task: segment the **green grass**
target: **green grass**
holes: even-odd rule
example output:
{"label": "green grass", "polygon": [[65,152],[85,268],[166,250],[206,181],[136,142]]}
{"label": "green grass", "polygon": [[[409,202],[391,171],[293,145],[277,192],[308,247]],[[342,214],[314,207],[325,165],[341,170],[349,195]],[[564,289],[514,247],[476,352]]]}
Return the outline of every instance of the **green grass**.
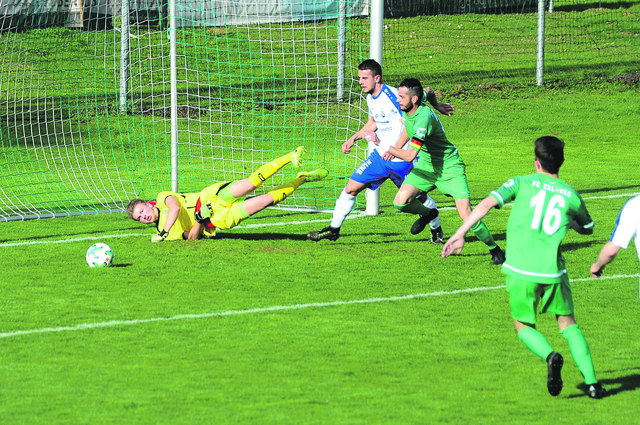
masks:
{"label": "green grass", "polygon": [[[563,34],[552,30],[546,88],[534,86],[531,16],[440,16],[386,21],[385,80],[396,86],[410,71],[439,91],[440,99],[455,104],[455,115],[442,121],[465,161],[474,204],[511,176],[533,172],[533,139],[555,133],[568,143],[561,176],[581,192],[597,225],[592,236],[568,234],[563,249],[573,283],[577,319],[589,342],[598,376],[613,395],[601,401],[589,400],[581,389],[582,379],[552,317],[542,316],[539,327],[565,357],[564,390],[557,399],[546,394],[546,365],[527,350],[515,336],[500,268],[491,265],[485,246],[470,235],[462,255],[441,259],[440,248],[407,232],[415,217],[396,213],[392,205],[395,188],[388,182],[382,188],[380,216],[348,219],[338,242],[313,244],[304,235],[327,225],[331,215],[268,210],[214,240],[151,244],[152,230],[117,213],[0,224],[0,425],[8,424],[445,424],[572,424],[630,423],[637,414],[639,332],[632,318],[638,317],[638,259],[633,247],[621,252],[600,281],[589,278],[589,267],[612,231],[618,211],[631,194],[639,193],[638,87],[610,80],[616,73],[633,71],[638,66],[638,5],[624,3],[611,20],[606,10],[572,10],[562,5],[550,20],[575,33],[574,43],[561,43]],[[51,116],[65,115],[64,124],[37,116],[0,128],[3,188],[53,211],[84,210],[125,198],[135,189],[148,196],[167,188],[169,155],[166,110],[168,92],[159,57],[167,53],[166,34],[135,29],[139,80],[160,82],[151,89],[156,100],[137,102],[130,116],[115,115],[116,93],[105,76],[118,68],[118,60],[101,57],[109,51],[119,52],[119,35],[54,29],[2,35],[2,41],[16,41],[27,61],[5,54],[3,72],[37,80],[47,94],[30,93]],[[361,100],[319,106],[300,95],[287,79],[295,68],[246,67],[266,46],[263,37],[247,38],[247,32],[198,28],[183,33],[182,55],[199,59],[188,65],[200,75],[179,74],[182,105],[197,98],[204,110],[213,105],[220,109],[180,120],[180,133],[188,135],[193,150],[182,158],[181,182],[193,188],[211,178],[201,171],[218,169],[229,154],[208,139],[233,140],[233,155],[243,157],[229,173],[245,176],[262,151],[283,152],[301,139],[317,142],[308,155],[311,166],[332,165],[328,194],[317,206],[330,208],[352,170],[354,160],[338,153],[339,145],[360,122]],[[83,260],[87,247],[101,240],[115,249],[115,266],[102,270],[89,269]],[[411,45],[436,59],[411,65],[396,59],[406,23],[416,33]],[[366,54],[368,20],[353,19],[349,42],[351,60],[356,63]],[[451,235],[460,222],[451,200],[435,191],[446,236]],[[485,221],[503,248],[509,208],[492,212]],[[284,42],[306,24],[295,24],[281,33],[284,62],[295,63],[292,47]],[[224,62],[201,53],[204,41],[230,52]],[[87,59],[78,64],[92,73],[81,73],[61,55],[67,47]],[[588,43],[590,29],[603,25],[614,29],[602,42]],[[234,103],[216,99],[226,89],[242,99]],[[318,85],[333,70],[314,66]],[[272,112],[254,101],[256,95],[276,103]],[[54,149],[57,159],[40,163],[43,152]],[[28,91],[19,84],[10,86],[17,97]],[[507,62],[506,40],[517,40]],[[311,29],[306,40],[313,47],[317,34]],[[62,82],[45,70],[55,67]],[[2,197],[5,205],[15,200],[9,195]],[[475,63],[477,73],[464,68]],[[75,174],[59,176],[73,167]]]}
{"label": "green grass", "polygon": [[[388,183],[383,187],[381,215],[348,219],[338,242],[316,244],[305,240],[305,233],[325,226],[330,215],[268,210],[215,240],[151,244],[151,230],[117,213],[3,224],[0,236],[0,416],[2,424],[397,424],[574,424],[627,423],[635,416],[640,376],[637,360],[640,338],[633,318],[640,313],[638,294],[638,259],[633,247],[623,251],[599,281],[589,278],[589,267],[612,230],[619,209],[631,194],[640,192],[637,167],[637,91],[620,86],[602,84],[596,91],[589,87],[525,90],[515,94],[493,91],[450,98],[457,114],[442,121],[466,162],[474,203],[511,176],[533,172],[532,141],[542,134],[557,134],[567,142],[566,162],[560,175],[581,192],[597,225],[593,236],[570,234],[565,238],[564,253],[573,283],[577,319],[589,342],[598,376],[613,395],[597,402],[583,395],[581,377],[552,317],[542,316],[539,326],[554,347],[565,355],[564,391],[555,399],[546,392],[546,365],[523,346],[512,328],[503,276],[490,262],[485,246],[470,236],[461,256],[440,259],[440,247],[429,245],[424,236],[412,237],[407,232],[415,217],[395,213],[391,203],[394,191]],[[89,270],[84,261],[85,250],[97,240],[108,243],[115,251],[115,267]],[[446,236],[460,224],[450,200],[435,191]],[[485,221],[500,244],[504,246],[508,209],[492,211]],[[334,176],[336,185],[344,184],[344,176]]]}

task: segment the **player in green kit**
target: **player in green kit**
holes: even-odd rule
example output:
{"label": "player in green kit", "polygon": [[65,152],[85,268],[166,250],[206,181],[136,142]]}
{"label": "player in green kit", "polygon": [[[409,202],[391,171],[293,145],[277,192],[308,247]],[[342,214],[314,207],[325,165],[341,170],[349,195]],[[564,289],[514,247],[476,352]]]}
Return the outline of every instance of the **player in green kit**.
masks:
{"label": "player in green kit", "polygon": [[606,391],[598,382],[587,342],[575,319],[571,286],[559,246],[570,227],[581,234],[592,234],[594,224],[580,195],[570,186],[558,177],[559,168],[564,161],[564,142],[553,136],[546,136],[535,140],[535,166],[537,173],[510,179],[478,204],[466,221],[443,247],[442,257],[447,257],[455,251],[459,254],[464,245],[464,237],[470,228],[493,208],[502,208],[506,203],[514,201],[507,227],[507,251],[502,270],[507,276],[506,288],[510,295],[511,312],[519,339],[535,354],[547,361],[547,386],[550,394],[555,397],[561,392],[563,384],[561,374],[564,357],[553,349],[543,334],[536,329],[537,312],[555,314],[560,331],[567,341],[573,358],[583,376],[589,397],[599,399],[607,395]]}
{"label": "player in green kit", "polygon": [[[396,146],[388,147],[388,153],[409,162],[413,161],[419,153],[418,161],[399,189],[394,200],[394,205],[399,211],[421,215],[413,226],[410,233],[415,234],[425,227],[430,217],[431,210],[423,205],[417,198],[420,194],[437,188],[446,195],[453,197],[459,215],[464,222],[471,212],[470,193],[464,164],[456,147],[447,139],[443,125],[432,109],[422,105],[424,90],[420,82],[412,78],[407,78],[398,87],[398,102],[402,110],[405,123],[405,129]],[[499,265],[505,261],[504,253],[494,240],[486,225],[480,220],[472,229],[476,236],[488,246],[494,264]],[[402,150],[400,142],[410,138],[410,149]],[[379,140],[372,134],[372,141],[379,145]],[[428,96],[436,96],[433,91],[427,90]]]}

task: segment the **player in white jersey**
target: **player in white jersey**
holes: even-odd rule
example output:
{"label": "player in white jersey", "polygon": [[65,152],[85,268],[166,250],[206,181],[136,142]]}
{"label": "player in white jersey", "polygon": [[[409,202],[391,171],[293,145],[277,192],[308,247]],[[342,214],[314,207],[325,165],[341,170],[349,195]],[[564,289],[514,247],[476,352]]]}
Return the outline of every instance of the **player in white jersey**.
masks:
{"label": "player in white jersey", "polygon": [[603,246],[595,263],[592,264],[590,271],[592,276],[597,278],[600,277],[606,265],[612,262],[621,248],[626,249],[632,239],[634,239],[639,259],[640,259],[640,194],[627,201],[621,210],[618,216],[615,228],[608,242]]}
{"label": "player in white jersey", "polygon": [[[368,139],[375,135],[381,142],[364,162],[355,170],[337,200],[330,225],[319,231],[312,231],[307,234],[308,239],[315,241],[326,239],[333,241],[339,239],[341,226],[349,213],[353,210],[357,195],[367,188],[375,190],[385,181],[390,178],[399,189],[407,174],[413,169],[413,164],[386,153],[389,147],[393,146],[404,149],[408,148],[408,139],[400,140],[404,127],[401,110],[397,100],[397,89],[382,83],[382,70],[380,64],[371,58],[362,62],[358,68],[359,81],[363,91],[368,94],[366,99],[369,111],[369,118],[362,128],[342,144],[342,153],[349,154],[356,140]],[[436,203],[425,193],[422,201],[426,207],[432,210],[430,215],[419,218],[411,228],[411,234],[421,233],[429,222],[432,235],[432,243],[443,243],[443,235]],[[433,92],[428,98],[434,108],[443,114],[450,116],[454,108],[447,103],[438,103]]]}

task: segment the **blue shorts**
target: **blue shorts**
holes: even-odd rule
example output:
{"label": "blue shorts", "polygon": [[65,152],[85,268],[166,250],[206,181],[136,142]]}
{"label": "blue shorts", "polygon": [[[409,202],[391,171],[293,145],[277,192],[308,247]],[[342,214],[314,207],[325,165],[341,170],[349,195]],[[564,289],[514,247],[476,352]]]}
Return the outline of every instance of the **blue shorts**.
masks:
{"label": "blue shorts", "polygon": [[370,155],[353,173],[349,178],[361,184],[370,184],[372,190],[377,189],[386,179],[391,179],[395,185],[399,188],[407,175],[413,169],[413,163],[409,163],[404,161],[389,161],[383,160],[377,151],[373,151]]}

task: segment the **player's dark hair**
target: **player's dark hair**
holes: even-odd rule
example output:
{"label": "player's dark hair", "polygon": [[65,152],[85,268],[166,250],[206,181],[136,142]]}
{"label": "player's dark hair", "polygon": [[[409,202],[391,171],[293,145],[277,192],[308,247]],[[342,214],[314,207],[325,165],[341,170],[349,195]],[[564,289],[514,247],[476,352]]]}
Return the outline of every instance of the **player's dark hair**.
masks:
{"label": "player's dark hair", "polygon": [[365,60],[359,64],[358,69],[363,71],[367,70],[371,71],[374,77],[378,75],[382,77],[382,68],[381,66],[376,60],[372,59],[369,59]]}
{"label": "player's dark hair", "polygon": [[535,156],[544,170],[552,174],[557,174],[564,161],[564,149],[565,143],[557,137],[550,136],[539,137],[535,142]]}
{"label": "player's dark hair", "polygon": [[417,105],[421,105],[423,101],[424,90],[422,85],[421,85],[420,81],[414,78],[405,78],[401,83],[399,87],[405,87],[408,91],[411,97],[416,96],[418,97]]}

